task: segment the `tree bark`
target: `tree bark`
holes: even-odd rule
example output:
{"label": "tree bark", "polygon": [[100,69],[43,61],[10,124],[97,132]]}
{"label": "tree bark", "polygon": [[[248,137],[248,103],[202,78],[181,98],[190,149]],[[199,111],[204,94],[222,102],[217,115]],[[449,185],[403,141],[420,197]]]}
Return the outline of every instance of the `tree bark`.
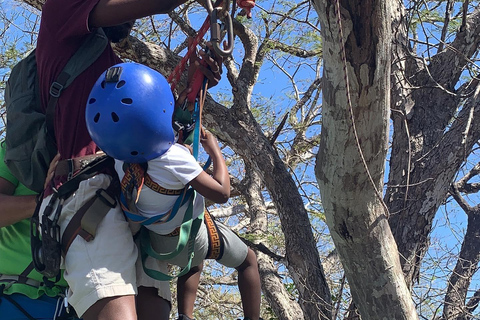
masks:
{"label": "tree bark", "polygon": [[460,76],[469,59],[476,51],[480,43],[480,7],[468,17],[466,25],[458,32],[454,41],[447,46],[445,50],[432,57],[428,63],[424,60],[416,57],[409,49],[405,23],[402,11],[397,15],[396,26],[394,60],[392,75],[392,110],[393,132],[388,186],[385,196],[385,201],[391,213],[390,223],[400,254],[403,268],[407,283],[410,289],[418,278],[421,262],[428,248],[433,219],[438,209],[445,199],[454,176],[480,137],[478,103],[478,81],[473,81],[469,86],[455,89]]}
{"label": "tree bark", "polygon": [[387,220],[387,214],[381,196],[388,139],[389,123],[391,46],[392,39],[390,26],[392,15],[389,4],[383,1],[339,1],[341,19],[337,14],[335,1],[314,1],[320,19],[324,44],[323,126],[320,148],[317,156],[316,173],[328,226],[344,267],[353,298],[363,319],[418,319],[416,312],[403,276],[396,245]]}
{"label": "tree bark", "polygon": [[[292,303],[292,297],[287,291],[284,285],[272,258],[258,250],[256,251],[262,285],[263,293],[270,306],[279,320],[300,320],[304,319],[304,314],[298,303]],[[262,194],[263,188],[262,180],[257,172],[251,168],[247,166],[245,176],[241,183],[242,194],[244,194],[248,205],[248,210],[251,221],[249,228],[249,233],[254,235],[254,243],[261,243],[267,230],[267,211]]]}

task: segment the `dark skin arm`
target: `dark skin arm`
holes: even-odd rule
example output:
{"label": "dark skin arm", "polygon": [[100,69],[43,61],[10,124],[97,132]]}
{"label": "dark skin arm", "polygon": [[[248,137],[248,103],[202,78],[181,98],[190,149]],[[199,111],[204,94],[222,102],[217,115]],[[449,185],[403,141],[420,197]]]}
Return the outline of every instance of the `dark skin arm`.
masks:
{"label": "dark skin arm", "polygon": [[[0,178],[0,227],[8,226],[16,223],[24,219],[31,218],[34,212],[36,205],[36,195],[14,196],[16,186],[9,181],[1,177]],[[51,162],[47,175],[45,185],[46,186],[53,177],[54,171],[59,159],[59,154]]]}
{"label": "dark skin arm", "polygon": [[36,204],[36,195],[22,196],[13,196],[15,190],[15,186],[10,182],[4,178],[0,178],[0,227],[3,227],[11,225],[24,219],[32,217]]}
{"label": "dark skin arm", "polygon": [[229,200],[230,192],[230,179],[226,165],[216,138],[209,132],[204,132],[200,140],[205,151],[211,158],[213,165],[213,176],[211,176],[204,171],[203,171],[194,179],[190,183],[191,186],[203,196],[208,199],[217,203],[224,203]]}
{"label": "dark skin arm", "polygon": [[90,14],[89,23],[91,27],[105,27],[118,25],[137,19],[152,15],[167,13],[185,2],[185,0],[100,0]]}
{"label": "dark skin arm", "polygon": [[[200,141],[205,151],[211,158],[213,166],[213,174],[212,176],[203,171],[194,179],[189,184],[204,197],[216,203],[223,203],[227,202],[230,196],[230,178],[226,164],[216,138],[209,132],[201,129]],[[190,87],[181,92],[176,102],[177,106],[182,105],[191,89]]]}

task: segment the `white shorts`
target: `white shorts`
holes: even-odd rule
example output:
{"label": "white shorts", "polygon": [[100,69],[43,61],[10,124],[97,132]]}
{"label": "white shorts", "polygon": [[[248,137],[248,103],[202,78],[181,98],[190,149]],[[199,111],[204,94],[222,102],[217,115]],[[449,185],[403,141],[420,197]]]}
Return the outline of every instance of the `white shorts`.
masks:
{"label": "white shorts", "polygon": [[[171,297],[169,283],[156,281],[148,277],[143,271],[137,247],[134,242],[130,228],[119,205],[111,209],[97,227],[95,239],[89,242],[85,241],[82,237],[77,236],[69,248],[66,257],[62,261],[61,269],[65,269],[64,277],[69,286],[68,301],[74,308],[79,317],[98,300],[109,297],[131,295],[136,295],[138,286],[158,287],[160,296],[170,301]],[[111,179],[108,175],[100,174],[80,183],[78,190],[64,202],[62,211],[58,223],[62,234],[72,217],[81,207],[85,202],[95,195],[96,190],[100,188],[106,189],[109,185]],[[160,271],[166,270],[166,266],[163,262],[155,261],[154,269],[158,267]],[[40,220],[45,207],[49,202],[51,195],[42,202],[40,214]]]}

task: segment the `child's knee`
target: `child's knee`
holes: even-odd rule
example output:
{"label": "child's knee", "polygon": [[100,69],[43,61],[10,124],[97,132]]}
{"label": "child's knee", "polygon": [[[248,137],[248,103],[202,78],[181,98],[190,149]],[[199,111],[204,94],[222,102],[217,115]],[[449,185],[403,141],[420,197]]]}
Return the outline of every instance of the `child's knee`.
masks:
{"label": "child's knee", "polygon": [[202,272],[203,268],[203,262],[197,266],[192,267],[189,272],[190,273],[195,273]]}
{"label": "child's knee", "polygon": [[241,272],[242,271],[249,267],[251,267],[258,268],[257,263],[257,258],[255,252],[250,248],[248,248],[247,256],[246,257],[242,264],[240,266],[236,267],[236,270]]}

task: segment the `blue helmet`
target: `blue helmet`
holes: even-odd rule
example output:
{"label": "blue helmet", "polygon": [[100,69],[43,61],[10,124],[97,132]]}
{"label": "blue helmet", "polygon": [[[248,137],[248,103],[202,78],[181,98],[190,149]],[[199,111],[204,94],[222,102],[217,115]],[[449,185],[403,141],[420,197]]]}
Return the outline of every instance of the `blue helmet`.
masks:
{"label": "blue helmet", "polygon": [[86,107],[86,122],[88,131],[93,141],[108,155],[116,159],[127,162],[138,163],[146,162],[163,154],[173,145],[175,137],[172,125],[172,118],[174,107],[174,98],[169,85],[164,76],[149,67],[136,63],[120,63],[106,70],[99,78],[91,90]]}

